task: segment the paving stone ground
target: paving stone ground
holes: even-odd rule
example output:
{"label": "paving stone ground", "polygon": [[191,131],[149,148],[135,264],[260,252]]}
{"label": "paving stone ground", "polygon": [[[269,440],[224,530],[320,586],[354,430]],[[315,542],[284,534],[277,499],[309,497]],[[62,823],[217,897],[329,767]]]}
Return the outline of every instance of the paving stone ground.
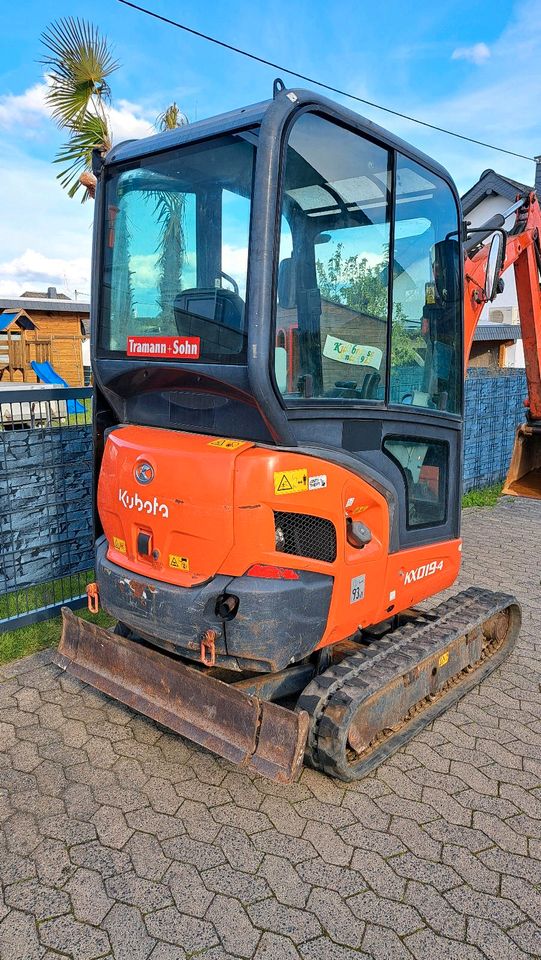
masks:
{"label": "paving stone ground", "polygon": [[248,776],[59,672],[45,652],[0,670],[0,957],[4,960],[115,958],[119,960],[225,960],[230,957],[263,960],[400,960],[412,957],[422,960],[515,960],[541,956],[541,583],[541,504],[505,499],[495,509],[467,510],[464,516],[464,566],[459,585],[475,584],[516,592],[524,606],[524,624],[518,648],[506,665],[365,780],[348,786],[305,768],[298,783],[285,788]]}

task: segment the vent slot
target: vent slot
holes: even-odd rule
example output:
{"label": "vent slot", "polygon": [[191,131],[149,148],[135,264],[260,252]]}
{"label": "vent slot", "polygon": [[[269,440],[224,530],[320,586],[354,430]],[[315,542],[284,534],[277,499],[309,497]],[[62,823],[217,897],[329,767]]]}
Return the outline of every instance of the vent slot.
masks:
{"label": "vent slot", "polygon": [[284,512],[274,512],[275,526],[276,550],[279,552],[332,563],[336,558],[337,548],[335,527],[331,521],[317,516]]}

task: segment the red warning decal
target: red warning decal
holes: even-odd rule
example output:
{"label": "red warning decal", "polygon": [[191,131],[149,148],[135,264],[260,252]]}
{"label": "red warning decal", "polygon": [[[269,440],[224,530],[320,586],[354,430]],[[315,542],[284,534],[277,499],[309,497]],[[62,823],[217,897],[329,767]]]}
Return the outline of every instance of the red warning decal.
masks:
{"label": "red warning decal", "polygon": [[200,338],[189,336],[128,336],[126,354],[132,357],[158,357],[188,360],[197,360],[200,355]]}

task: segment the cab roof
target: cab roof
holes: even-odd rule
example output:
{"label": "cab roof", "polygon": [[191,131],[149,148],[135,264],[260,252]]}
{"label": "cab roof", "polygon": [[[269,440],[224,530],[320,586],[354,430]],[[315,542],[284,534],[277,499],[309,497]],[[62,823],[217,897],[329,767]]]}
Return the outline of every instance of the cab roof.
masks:
{"label": "cab roof", "polygon": [[[303,107],[309,107],[346,124],[402,153],[435,172],[451,185],[457,199],[458,195],[453,179],[447,170],[434,159],[379,125],[352,110],[313,91],[298,88],[288,89],[283,88],[274,98],[201,120],[142,139],[125,141],[113,147],[106,157],[106,164],[128,162],[185,144],[215,136],[260,125],[268,113],[270,121],[277,123],[276,135],[283,122],[284,112],[293,114]],[[284,108],[278,112],[275,108],[281,100]]]}

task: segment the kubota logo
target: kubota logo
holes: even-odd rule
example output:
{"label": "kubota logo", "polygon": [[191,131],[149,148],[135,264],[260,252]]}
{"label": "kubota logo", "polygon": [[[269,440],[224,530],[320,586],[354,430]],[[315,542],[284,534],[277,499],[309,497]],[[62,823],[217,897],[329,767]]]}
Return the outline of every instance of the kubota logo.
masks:
{"label": "kubota logo", "polygon": [[154,470],[150,463],[146,462],[142,462],[137,464],[134,471],[135,477],[138,482],[145,485],[151,482],[154,477]]}
{"label": "kubota logo", "polygon": [[137,493],[130,496],[126,490],[119,489],[119,500],[126,509],[133,510],[155,516],[160,514],[167,519],[169,514],[167,505],[160,503],[156,496],[151,500],[142,500]]}

